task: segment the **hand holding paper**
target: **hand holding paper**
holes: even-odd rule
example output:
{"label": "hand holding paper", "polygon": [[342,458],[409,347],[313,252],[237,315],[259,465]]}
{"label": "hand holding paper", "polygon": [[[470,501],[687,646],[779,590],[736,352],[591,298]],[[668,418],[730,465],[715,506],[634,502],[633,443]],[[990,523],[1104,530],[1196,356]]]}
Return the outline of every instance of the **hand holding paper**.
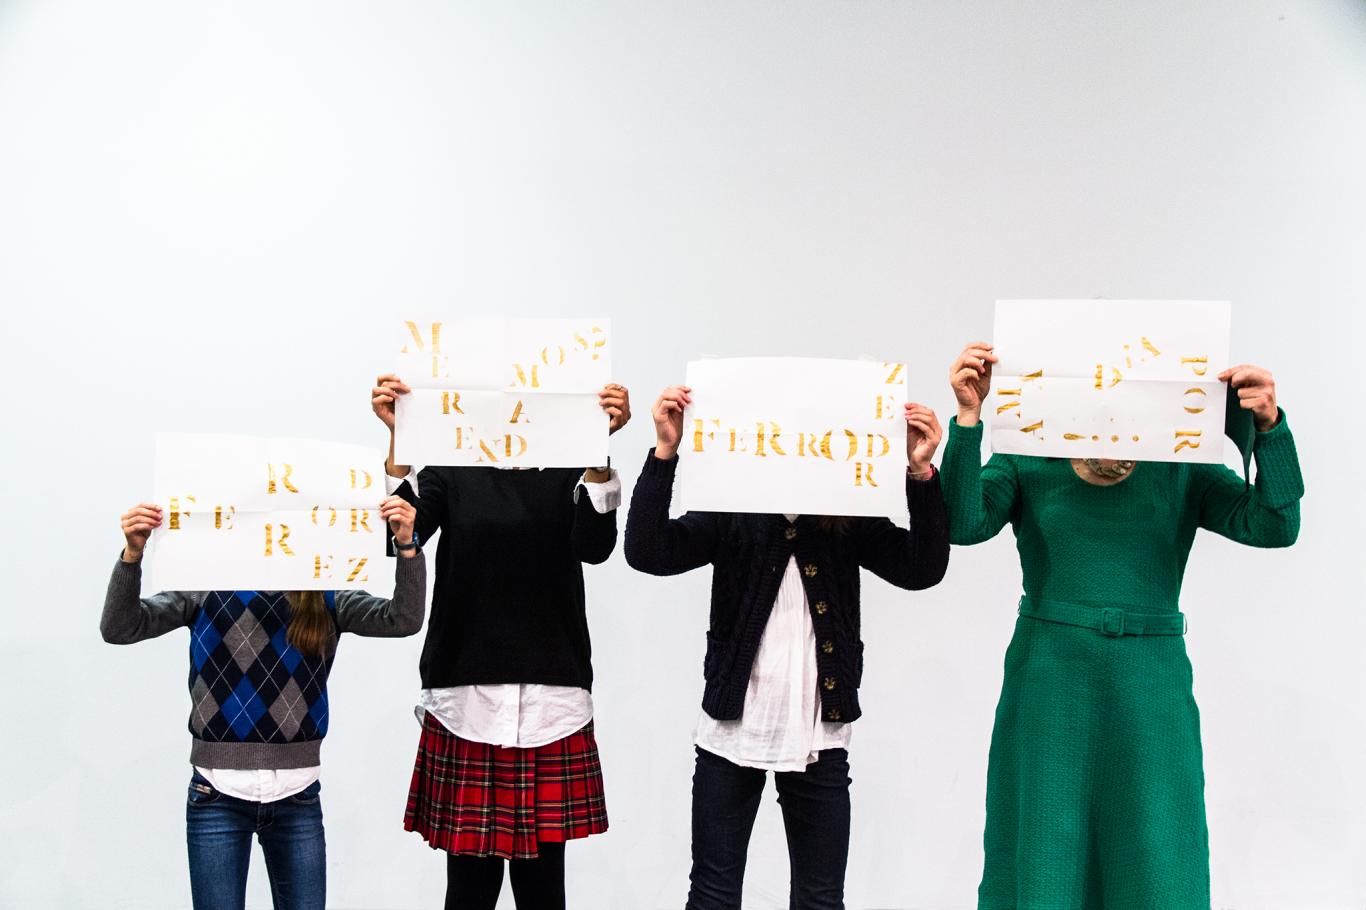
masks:
{"label": "hand holding paper", "polygon": [[962,426],[974,426],[978,421],[982,405],[990,391],[992,375],[992,367],[999,359],[990,344],[985,342],[974,342],[967,345],[950,369],[950,383],[959,407],[958,423]]}
{"label": "hand holding paper", "polygon": [[684,411],[691,402],[691,388],[681,385],[666,388],[657,400],[652,411],[657,437],[655,456],[666,461],[676,454],[681,441]]}
{"label": "hand holding paper", "polygon": [[909,472],[917,478],[932,472],[932,458],[942,437],[942,429],[934,411],[926,406],[908,402],[905,406],[905,415],[907,426],[907,437],[906,444]]}
{"label": "hand holding paper", "polygon": [[154,503],[141,503],[124,513],[121,519],[121,526],[126,542],[123,558],[125,562],[138,562],[141,558],[151,532],[162,525],[162,508]]}
{"label": "hand holding paper", "polygon": [[600,405],[609,418],[609,434],[614,434],[629,422],[631,415],[629,400],[629,391],[622,385],[615,383],[607,383],[599,393],[599,401]]}
{"label": "hand holding paper", "polygon": [[1267,432],[1274,427],[1279,418],[1279,410],[1276,397],[1274,378],[1268,370],[1257,366],[1242,364],[1228,369],[1219,374],[1219,381],[1229,382],[1236,392],[1240,407],[1251,412],[1258,432]]}
{"label": "hand holding paper", "polygon": [[[388,523],[396,543],[405,546],[412,541],[416,516],[415,506],[398,496],[392,495],[385,498],[380,505],[380,517]],[[414,551],[399,551],[404,556],[412,556]]]}

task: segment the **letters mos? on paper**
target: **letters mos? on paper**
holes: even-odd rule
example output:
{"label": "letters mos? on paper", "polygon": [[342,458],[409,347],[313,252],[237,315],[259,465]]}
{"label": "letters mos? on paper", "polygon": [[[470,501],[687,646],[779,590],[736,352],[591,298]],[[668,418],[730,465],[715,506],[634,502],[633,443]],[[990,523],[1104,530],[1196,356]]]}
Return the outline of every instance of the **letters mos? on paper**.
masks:
{"label": "letters mos? on paper", "polygon": [[404,320],[397,373],[414,391],[398,400],[395,456],[403,463],[431,465],[485,465],[515,467],[580,467],[606,462],[607,420],[598,404],[597,393],[610,379],[610,324],[605,320],[463,318],[455,320]]}

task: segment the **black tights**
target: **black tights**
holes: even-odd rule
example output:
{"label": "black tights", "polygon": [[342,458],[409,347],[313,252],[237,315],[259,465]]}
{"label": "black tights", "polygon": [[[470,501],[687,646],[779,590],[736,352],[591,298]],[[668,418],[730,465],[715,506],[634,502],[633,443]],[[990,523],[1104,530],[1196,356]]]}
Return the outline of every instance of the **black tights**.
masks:
{"label": "black tights", "polygon": [[[564,843],[538,843],[538,858],[509,860],[510,878],[517,910],[565,910],[564,861],[565,847]],[[504,860],[497,857],[479,857],[448,854],[445,910],[494,910],[502,887]]]}

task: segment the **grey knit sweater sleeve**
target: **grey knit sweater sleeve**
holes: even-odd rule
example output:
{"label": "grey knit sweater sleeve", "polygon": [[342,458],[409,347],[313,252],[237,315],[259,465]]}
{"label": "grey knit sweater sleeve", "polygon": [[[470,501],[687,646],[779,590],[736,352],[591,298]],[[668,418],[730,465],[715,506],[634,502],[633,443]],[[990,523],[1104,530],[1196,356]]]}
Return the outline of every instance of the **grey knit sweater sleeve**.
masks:
{"label": "grey knit sweater sleeve", "polygon": [[105,602],[100,622],[100,630],[104,641],[115,644],[129,644],[159,636],[178,628],[190,626],[196,613],[204,598],[204,592],[171,591],[159,593],[146,598],[140,598],[142,572],[140,562],[128,563],[120,558],[116,563],[107,589]]}
{"label": "grey knit sweater sleeve", "polygon": [[393,600],[371,595],[363,591],[339,591],[336,596],[337,625],[340,631],[373,637],[403,637],[415,634],[421,629],[425,613],[427,588],[426,581],[425,554],[420,551],[412,557],[400,557],[395,560],[395,587]]}

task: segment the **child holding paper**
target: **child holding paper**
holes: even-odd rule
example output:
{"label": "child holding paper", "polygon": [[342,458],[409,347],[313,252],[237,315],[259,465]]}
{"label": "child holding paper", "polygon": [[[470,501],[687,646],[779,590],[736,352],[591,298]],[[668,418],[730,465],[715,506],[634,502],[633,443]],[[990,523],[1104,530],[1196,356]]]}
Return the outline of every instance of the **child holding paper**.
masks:
{"label": "child holding paper", "polygon": [[950,430],[942,470],[952,543],[973,544],[991,539],[1009,522],[1016,535],[1025,591],[1005,667],[990,753],[984,871],[978,895],[981,910],[1027,907],[1148,907],[1166,910],[1209,910],[1210,894],[1201,743],[1179,599],[1183,571],[1198,527],[1258,548],[1289,546],[1296,540],[1303,487],[1295,447],[1269,371],[1253,366],[1235,366],[1218,377],[1233,386],[1241,407],[1253,413],[1257,478],[1252,486],[1223,465],[1051,458],[996,454],[982,466],[980,412],[997,358],[989,344],[969,344],[949,371],[959,410]]}
{"label": "child holding paper", "polygon": [[264,853],[276,910],[323,910],[325,898],[325,840],[319,796],[319,749],[328,727],[327,681],[341,632],[373,637],[402,637],[420,630],[425,607],[425,560],[413,537],[415,509],[398,496],[390,496],[380,504],[380,516],[389,523],[399,554],[392,601],[362,592],[170,591],[140,599],[141,559],[150,533],[162,525],[163,511],[156,504],[140,503],[121,516],[126,545],[113,571],[100,623],[101,635],[110,643],[127,644],[153,638],[182,627],[190,629],[192,766],[185,819],[194,910],[240,910],[244,905],[252,836],[257,836]]}
{"label": "child holding paper", "polygon": [[[527,910],[565,907],[565,842],[606,831],[607,815],[593,720],[591,648],[586,615],[582,564],[604,563],[615,547],[620,481],[610,468],[521,470],[487,466],[417,468],[394,464],[395,402],[411,390],[398,376],[380,375],[372,392],[372,409],[390,430],[389,485],[417,502],[417,532],[424,541],[440,531],[432,612],[420,664],[423,688],[416,711],[422,729],[405,816],[405,829],[419,832],[431,847],[447,852],[446,910],[493,910],[499,899],[506,862],[517,907]],[[628,391],[611,383],[598,396],[611,434],[630,419]]]}
{"label": "child holding paper", "polygon": [[628,518],[625,551],[631,567],[655,575],[676,575],[711,563],[713,576],[702,710],[697,727],[692,806],[692,868],[687,910],[739,910],[749,838],[769,770],[774,773],[789,844],[792,910],[841,910],[850,828],[848,748],[852,723],[861,715],[857,692],[863,670],[863,644],[860,638],[860,566],[899,587],[914,590],[935,586],[946,572],[949,548],[940,483],[931,461],[942,431],[932,410],[917,404],[906,404],[908,474],[905,485],[911,530],[901,529],[886,518],[691,512],[671,521],[669,511],[684,409],[691,402],[690,388],[678,385],[664,390],[653,410],[657,439],[636,484]]}

